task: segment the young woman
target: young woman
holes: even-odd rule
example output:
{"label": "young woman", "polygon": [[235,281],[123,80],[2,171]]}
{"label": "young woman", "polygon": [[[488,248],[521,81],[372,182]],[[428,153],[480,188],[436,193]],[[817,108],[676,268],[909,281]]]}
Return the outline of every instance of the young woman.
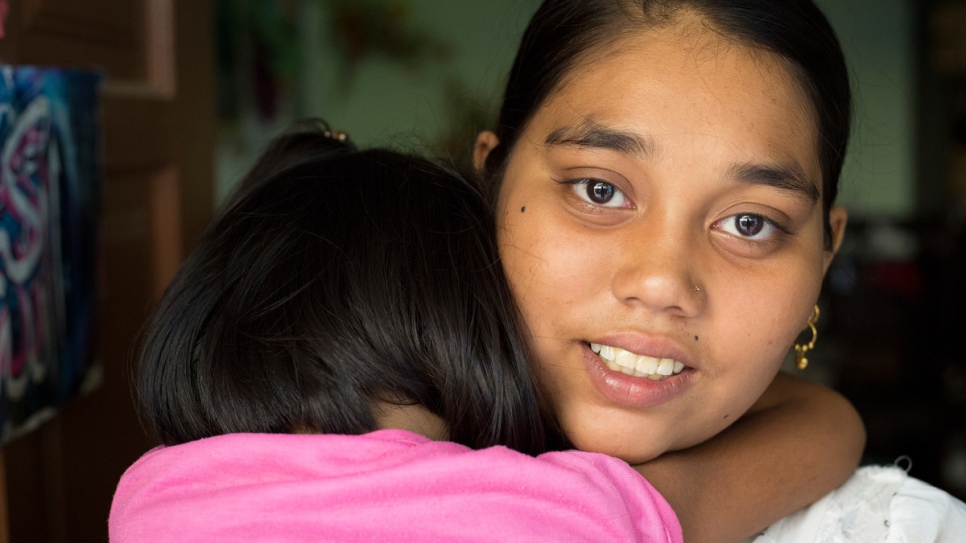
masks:
{"label": "young woman", "polygon": [[[147,414],[173,429],[164,442],[173,446],[148,453],[122,480],[112,514],[112,536],[155,533],[165,526],[202,530],[224,519],[244,533],[265,525],[318,537],[316,522],[343,523],[331,540],[394,532],[397,540],[459,539],[634,540],[628,531],[673,541],[678,534],[659,497],[606,456],[567,452],[559,460],[486,457],[496,449],[447,451],[443,457],[466,459],[438,472],[434,463],[407,464],[406,447],[433,445],[407,434],[245,436],[230,432],[360,433],[378,428],[405,429],[478,447],[500,443],[539,453],[539,402],[518,359],[507,366],[496,359],[532,351],[539,389],[568,440],[579,447],[634,461],[674,506],[689,541],[737,541],[820,496],[851,474],[862,448],[862,427],[853,409],[835,393],[775,374],[785,352],[808,321],[820,284],[845,227],[845,212],[832,206],[849,129],[848,84],[840,50],[824,18],[810,2],[789,0],[689,1],[550,0],[539,9],[520,47],[497,132],[480,135],[474,158],[494,189],[499,254],[532,338],[531,345],[465,353],[480,318],[492,329],[513,313],[488,313],[489,291],[387,297],[375,307],[312,285],[330,283],[333,262],[354,262],[334,284],[393,285],[398,280],[424,290],[436,281],[407,282],[414,268],[395,269],[400,260],[338,244],[309,222],[295,246],[290,222],[212,240],[201,245],[168,294],[142,364],[142,396],[149,399]],[[341,191],[374,176],[359,177],[331,176],[326,203],[303,192],[278,201],[311,207],[313,218],[341,211]],[[368,481],[332,479],[332,464],[362,465],[375,457],[397,460]],[[422,321],[426,307],[449,298],[477,309],[471,319]],[[378,208],[406,219],[363,229],[383,235],[413,234],[405,202]],[[468,273],[448,249],[431,260],[443,283]],[[365,199],[381,200],[380,191],[365,190],[348,217],[381,218]],[[254,492],[224,503],[199,480],[218,478],[214,488],[245,488]],[[231,219],[268,220],[279,215],[256,208]],[[430,348],[401,359],[403,371],[390,370],[409,343]],[[300,273],[267,274],[279,262],[297,262]],[[432,515],[460,522],[431,532]],[[429,325],[447,330],[441,334],[399,333]],[[170,341],[177,343],[171,357],[150,355]],[[310,260],[319,245],[334,247],[321,262]],[[483,342],[499,340],[512,329],[497,327]],[[476,414],[465,418],[459,413],[468,396]],[[273,160],[253,180],[279,172]],[[458,487],[462,476],[487,487]],[[275,494],[274,482],[299,492]],[[398,325],[383,328],[386,309]],[[226,239],[260,241],[225,247]],[[185,463],[179,451],[205,461]],[[184,513],[217,510],[219,517]],[[569,469],[542,472],[549,463]],[[391,168],[376,175],[397,179]],[[314,174],[293,169],[303,181]]]}
{"label": "young woman", "polygon": [[[632,462],[650,461],[639,467],[674,504],[689,540],[739,540],[826,493],[855,468],[863,441],[861,425],[852,407],[834,393],[775,375],[780,360],[806,322],[845,221],[844,212],[830,207],[848,132],[848,85],[840,50],[824,18],[809,1],[682,1],[552,0],[542,5],[526,34],[510,79],[498,133],[482,135],[475,155],[496,189],[498,236],[505,270],[530,330],[539,383],[569,441],[583,449],[611,454]],[[300,427],[289,417],[275,415],[274,431]],[[600,354],[619,367],[634,365],[631,376],[609,369]],[[657,378],[662,364],[678,374]],[[315,431],[347,431],[308,424]],[[724,433],[706,440],[741,418]]]}
{"label": "young woman", "polygon": [[576,450],[541,454],[545,449],[545,428],[516,311],[498,261],[491,211],[479,190],[425,160],[386,151],[354,151],[329,131],[303,130],[281,138],[267,152],[185,262],[164,296],[148,329],[136,376],[143,419],[163,443],[128,469],[118,485],[108,526],[113,543],[152,541],[463,541],[681,542],[681,530],[673,511],[656,491],[622,460]]}
{"label": "young woman", "polygon": [[[569,441],[581,450],[601,452],[642,464],[641,469],[677,509],[689,541],[741,539],[749,526],[762,526],[820,497],[853,471],[863,444],[862,426],[852,408],[835,394],[776,373],[813,314],[823,278],[842,239],[847,213],[834,203],[850,130],[850,90],[845,62],[834,32],[810,0],[546,0],[531,20],[510,74],[498,127],[479,136],[473,159],[492,187],[501,257],[513,292],[532,334],[537,376]],[[698,466],[688,477],[668,476],[662,471],[681,459]],[[734,488],[734,493],[708,492],[709,488]],[[738,465],[733,458],[756,458]],[[739,439],[758,431],[756,440]]]}

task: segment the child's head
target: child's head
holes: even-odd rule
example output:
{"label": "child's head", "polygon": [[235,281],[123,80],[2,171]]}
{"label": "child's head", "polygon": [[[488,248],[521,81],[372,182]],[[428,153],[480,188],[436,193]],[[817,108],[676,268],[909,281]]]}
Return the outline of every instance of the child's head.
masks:
{"label": "child's head", "polygon": [[143,418],[166,445],[222,434],[241,432],[307,432],[357,434],[377,429],[373,411],[380,402],[404,402],[423,406],[444,420],[452,440],[476,447],[503,444],[531,453],[543,449],[544,434],[516,313],[504,279],[492,233],[490,210],[476,188],[428,161],[386,150],[357,151],[318,130],[307,129],[279,138],[262,157],[181,268],[161,302],[150,325],[138,366],[137,383]]}

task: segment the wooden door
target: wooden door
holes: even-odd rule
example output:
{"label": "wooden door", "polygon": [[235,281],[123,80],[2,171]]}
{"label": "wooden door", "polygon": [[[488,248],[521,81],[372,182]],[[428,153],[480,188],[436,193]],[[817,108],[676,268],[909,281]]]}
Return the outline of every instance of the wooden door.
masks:
{"label": "wooden door", "polygon": [[107,517],[114,488],[123,471],[151,446],[138,422],[129,390],[130,370],[137,335],[151,307],[179,265],[186,248],[192,246],[210,217],[213,204],[212,165],[214,117],[212,20],[213,10],[210,0],[10,0],[4,39],[0,39],[0,63],[100,67],[107,75],[102,94],[105,173],[102,208],[104,291],[100,313],[99,345],[104,377],[99,389],[68,404],[52,422],[6,446],[4,454],[10,539],[16,542],[107,541]]}

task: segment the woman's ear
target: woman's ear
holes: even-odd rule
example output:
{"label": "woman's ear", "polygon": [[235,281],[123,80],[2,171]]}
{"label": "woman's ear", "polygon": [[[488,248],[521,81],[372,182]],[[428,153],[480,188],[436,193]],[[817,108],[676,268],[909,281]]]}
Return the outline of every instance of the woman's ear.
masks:
{"label": "woman's ear", "polygon": [[482,131],[477,138],[473,150],[473,159],[474,167],[477,172],[484,172],[486,160],[492,150],[498,146],[500,142],[496,134],[491,131]]}
{"label": "woman's ear", "polygon": [[826,255],[824,265],[824,271],[827,272],[833,258],[840,248],[844,237],[848,220],[848,215],[846,209],[840,206],[833,206],[829,211],[829,223],[831,227],[832,237],[832,245],[830,251],[826,251]]}

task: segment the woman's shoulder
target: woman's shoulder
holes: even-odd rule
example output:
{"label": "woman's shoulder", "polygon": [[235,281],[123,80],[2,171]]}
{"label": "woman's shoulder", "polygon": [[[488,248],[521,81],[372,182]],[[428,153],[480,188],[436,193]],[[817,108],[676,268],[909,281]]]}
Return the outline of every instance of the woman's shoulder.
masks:
{"label": "woman's shoulder", "polygon": [[910,476],[903,470],[894,466],[867,466],[859,469],[841,486],[814,504],[781,520],[747,543],[791,543],[821,541],[879,541],[883,542],[916,541],[931,543],[951,543],[961,541],[966,531],[966,504],[947,493]]}

